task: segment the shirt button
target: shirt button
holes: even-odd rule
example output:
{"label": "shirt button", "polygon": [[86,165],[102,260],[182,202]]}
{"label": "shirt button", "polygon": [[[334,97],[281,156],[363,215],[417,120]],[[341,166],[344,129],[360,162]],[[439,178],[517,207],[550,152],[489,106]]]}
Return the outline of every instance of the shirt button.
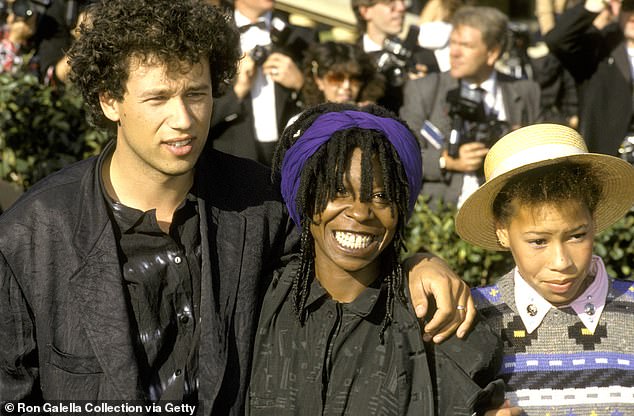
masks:
{"label": "shirt button", "polygon": [[187,324],[189,321],[189,316],[184,314],[180,318],[180,322],[183,324]]}
{"label": "shirt button", "polygon": [[174,258],[174,262],[177,264],[180,264],[182,261],[181,257],[177,256]]}
{"label": "shirt button", "polygon": [[181,369],[177,369],[175,372],[175,374],[177,377],[181,375],[182,374],[182,370]]}

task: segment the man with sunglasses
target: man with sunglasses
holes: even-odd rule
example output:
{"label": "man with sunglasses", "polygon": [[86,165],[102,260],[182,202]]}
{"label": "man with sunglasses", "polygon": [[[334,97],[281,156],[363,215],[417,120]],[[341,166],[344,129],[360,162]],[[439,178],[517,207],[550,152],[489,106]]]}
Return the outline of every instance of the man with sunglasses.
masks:
{"label": "man with sunglasses", "polygon": [[560,18],[554,28],[545,36],[545,40],[550,49],[572,75],[577,85],[579,97],[579,130],[586,140],[590,151],[620,156],[634,163],[634,111],[632,87],[634,66],[634,0],[586,0],[585,2],[567,10]]}
{"label": "man with sunglasses", "polygon": [[[438,71],[438,64],[434,55],[433,51],[420,47],[417,41],[417,35],[414,31],[403,43],[398,36],[402,33],[406,12],[411,4],[411,0],[351,0],[351,5],[357,21],[357,25],[360,36],[358,43],[362,49],[374,58],[379,71],[385,75],[386,81],[386,88],[384,96],[378,103],[397,113],[404,97],[402,89],[406,80],[421,77],[428,73]],[[410,52],[412,56],[406,57]]]}

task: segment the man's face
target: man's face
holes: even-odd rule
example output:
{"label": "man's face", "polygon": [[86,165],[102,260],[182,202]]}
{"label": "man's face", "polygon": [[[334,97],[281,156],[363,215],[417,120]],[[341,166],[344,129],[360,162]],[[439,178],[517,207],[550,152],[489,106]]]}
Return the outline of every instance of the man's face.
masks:
{"label": "man's face", "polygon": [[126,163],[127,174],[162,179],[190,174],[205,144],[209,129],[213,103],[209,64],[205,58],[193,66],[183,65],[181,70],[170,70],[156,59],[145,60],[131,59],[129,75],[123,100],[117,101],[106,96],[100,97],[102,108],[106,117],[117,123],[117,143],[115,153],[119,159]]}
{"label": "man's face", "polygon": [[252,15],[260,16],[269,11],[273,10],[275,2],[274,0],[235,0],[234,7],[242,13],[246,15]]}
{"label": "man's face", "polygon": [[450,36],[450,63],[451,67],[450,72],[453,78],[467,80],[465,81],[480,83],[488,78],[493,70],[493,66],[499,55],[499,47],[489,50],[483,39],[481,31],[470,26],[460,25],[453,29]]}
{"label": "man's face", "polygon": [[522,278],[545,299],[555,306],[568,304],[582,294],[588,283],[588,276],[591,264],[594,232],[593,218],[585,204],[575,201],[571,201],[561,204],[543,204],[535,206],[521,206],[514,201],[514,214],[509,224],[498,227],[498,237],[503,246],[509,247]]}
{"label": "man's face", "polygon": [[380,165],[376,156],[372,162],[374,171],[373,180],[372,199],[366,202],[360,201],[361,181],[361,150],[358,148],[353,151],[348,170],[344,176],[344,183],[333,200],[329,201],[324,211],[314,216],[310,229],[315,243],[315,266],[318,278],[334,279],[351,275],[364,285],[369,285],[378,277],[381,255],[393,240],[398,222],[398,211],[386,197]]}
{"label": "man's face", "polygon": [[383,1],[377,1],[373,6],[362,6],[358,9],[365,20],[367,24],[367,31],[370,35],[375,34],[381,36],[392,36],[400,34],[403,28],[404,17],[406,9],[404,1],[400,0],[391,1],[387,0]]}

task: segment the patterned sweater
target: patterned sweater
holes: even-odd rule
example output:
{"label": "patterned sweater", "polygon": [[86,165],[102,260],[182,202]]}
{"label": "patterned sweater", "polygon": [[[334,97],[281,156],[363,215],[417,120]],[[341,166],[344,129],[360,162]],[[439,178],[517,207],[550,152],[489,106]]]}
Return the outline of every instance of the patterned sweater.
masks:
{"label": "patterned sweater", "polygon": [[493,330],[500,334],[504,343],[504,356],[500,374],[507,383],[507,397],[514,404],[523,407],[527,415],[561,416],[617,416],[634,415],[634,282],[609,278],[609,289],[604,310],[594,334],[588,330],[570,307],[551,309],[537,329],[528,335],[515,306],[513,272],[500,279],[496,285],[473,289],[472,293],[477,307]]}

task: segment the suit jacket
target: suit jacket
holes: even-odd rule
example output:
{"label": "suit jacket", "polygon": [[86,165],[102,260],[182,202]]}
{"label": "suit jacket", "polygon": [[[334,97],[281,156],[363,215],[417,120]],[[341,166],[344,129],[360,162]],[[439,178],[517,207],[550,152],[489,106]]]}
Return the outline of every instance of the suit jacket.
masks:
{"label": "suit jacket", "polygon": [[[456,204],[462,188],[464,173],[445,171],[440,169],[439,162],[441,151],[430,144],[420,133],[423,123],[427,120],[439,129],[445,138],[448,138],[451,130],[451,118],[448,113],[448,105],[446,101],[446,95],[449,90],[458,87],[458,80],[451,77],[449,72],[431,74],[425,77],[409,82],[404,90],[404,103],[400,111],[400,117],[405,120],[419,138],[423,155],[423,187],[420,193],[431,196],[435,200],[441,199],[446,202]],[[514,127],[526,125],[540,121],[540,93],[539,86],[533,81],[516,79],[498,72],[497,82],[502,94],[507,120],[510,125]]]}
{"label": "suit jacket", "polygon": [[566,69],[572,74],[578,87],[580,132],[586,141],[590,151],[613,155],[617,155],[618,147],[628,132],[633,114],[632,97],[632,79],[629,60],[622,31],[617,24],[612,24],[600,31],[591,24],[598,14],[587,11],[581,4],[568,10],[562,15],[554,29],[545,36],[545,40],[550,49],[560,60]]}
{"label": "suit jacket", "polygon": [[[215,100],[209,139],[215,149],[238,156],[256,160],[266,165],[270,165],[274,149],[275,143],[259,143],[256,139],[251,95],[247,95],[242,101],[238,98],[231,87],[223,96]],[[276,121],[280,135],[291,117],[302,111],[298,100],[298,93],[275,82],[275,93]],[[306,45],[316,40],[316,32],[310,29],[289,25],[291,29],[287,44],[292,45]],[[291,50],[284,52],[291,56],[301,70],[302,51]]]}
{"label": "suit jacket", "polygon": [[[0,219],[0,401],[79,400],[144,400],[131,327],[134,317],[127,300],[112,222],[98,183],[97,159],[93,158],[78,163],[48,177],[35,186]],[[292,239],[287,239],[288,219],[269,179],[268,171],[258,164],[213,151],[201,156],[197,168],[198,198],[202,247],[199,370],[199,399],[203,407],[199,414],[242,415],[251,357],[251,351],[261,297],[274,268],[279,267],[284,253],[289,253]]]}

